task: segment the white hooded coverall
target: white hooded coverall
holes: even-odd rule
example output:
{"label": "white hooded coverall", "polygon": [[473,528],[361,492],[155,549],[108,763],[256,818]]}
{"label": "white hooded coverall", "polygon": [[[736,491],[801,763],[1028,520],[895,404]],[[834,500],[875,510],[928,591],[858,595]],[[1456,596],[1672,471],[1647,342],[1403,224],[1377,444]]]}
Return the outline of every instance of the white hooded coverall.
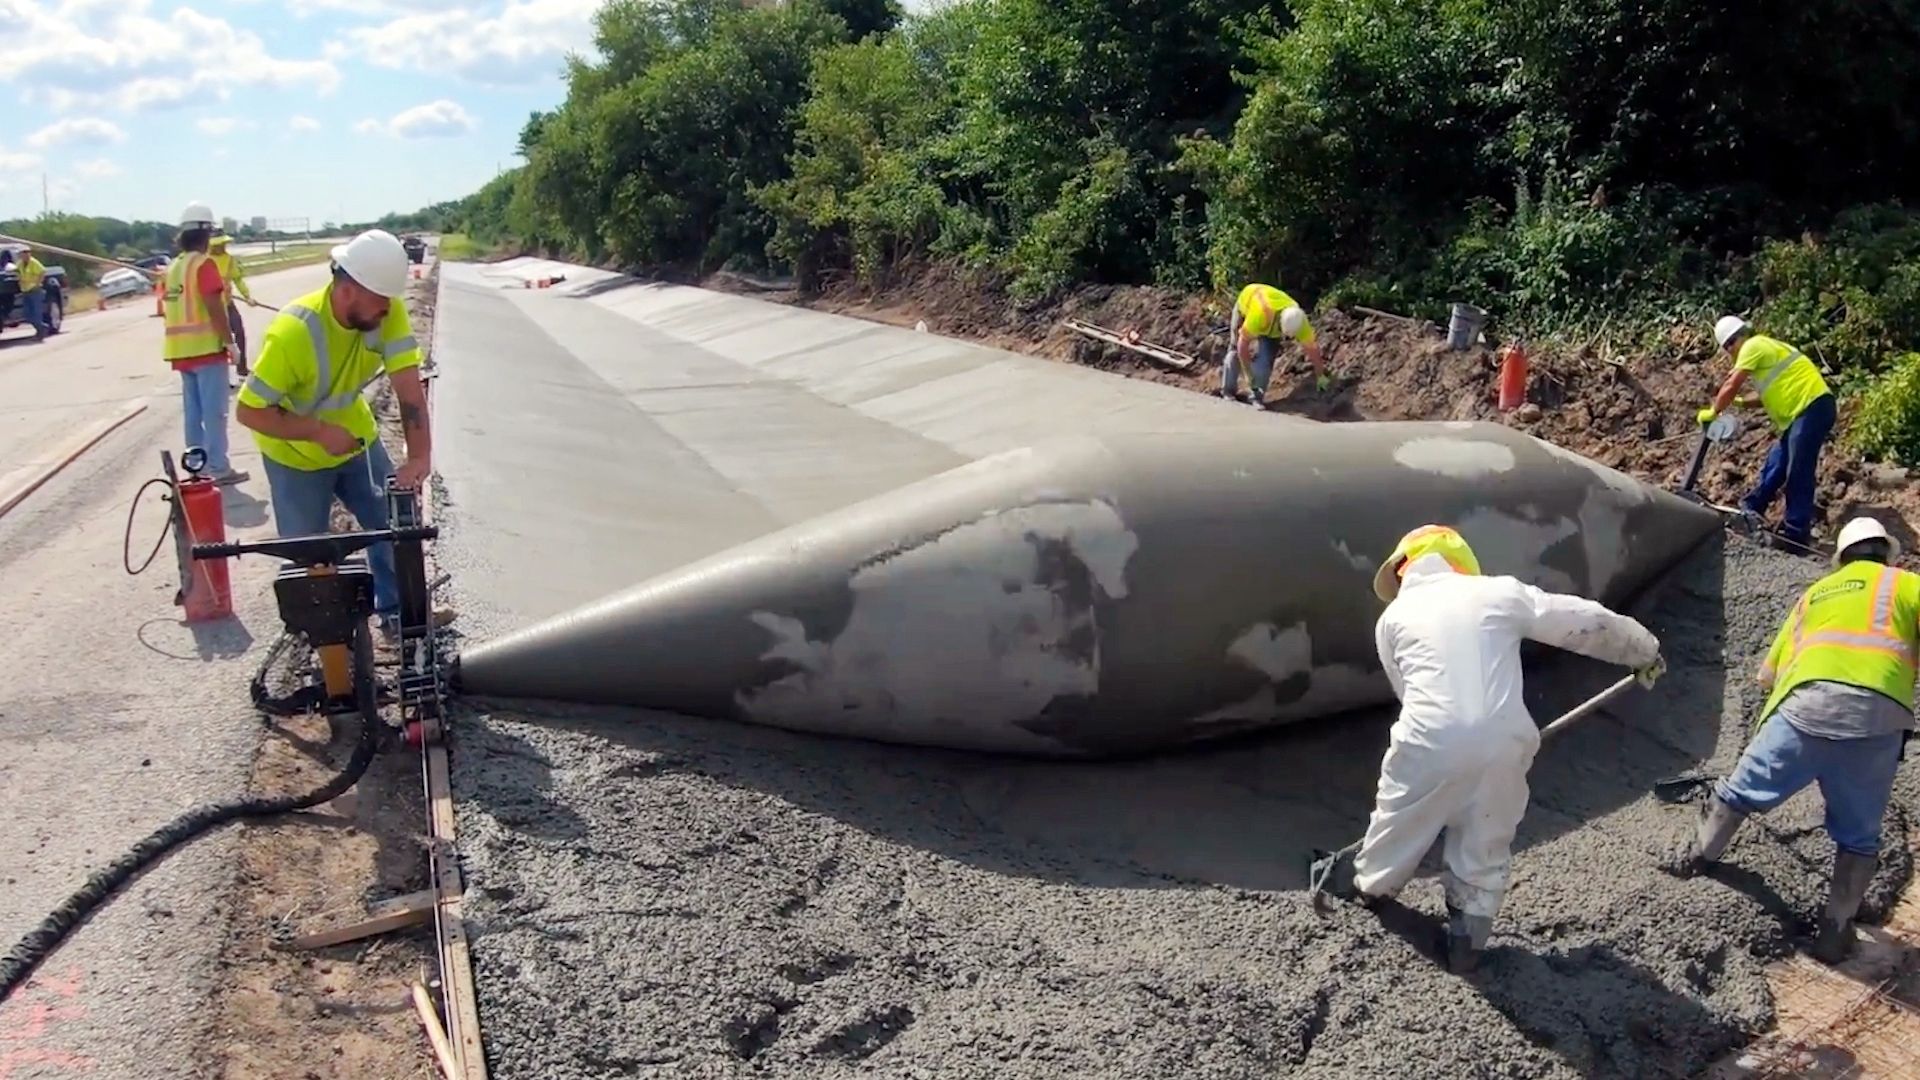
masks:
{"label": "white hooded coverall", "polygon": [[1549,593],[1512,578],[1460,575],[1439,555],[1426,555],[1407,565],[1399,592],[1375,626],[1378,654],[1402,706],[1382,766],[1375,809],[1355,864],[1355,884],[1366,896],[1389,897],[1399,893],[1444,828],[1445,888],[1449,905],[1465,915],[1491,919],[1498,911],[1508,883],[1512,840],[1529,801],[1527,773],[1540,741],[1538,728],[1522,701],[1521,640],[1529,639],[1635,669],[1655,662],[1658,640],[1636,621],[1581,597]]}

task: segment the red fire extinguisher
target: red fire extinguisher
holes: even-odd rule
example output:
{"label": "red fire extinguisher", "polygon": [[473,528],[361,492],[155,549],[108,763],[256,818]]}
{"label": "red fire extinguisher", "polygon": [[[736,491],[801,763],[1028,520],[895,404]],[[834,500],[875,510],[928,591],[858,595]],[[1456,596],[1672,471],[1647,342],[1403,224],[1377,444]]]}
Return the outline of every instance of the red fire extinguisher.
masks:
{"label": "red fire extinguisher", "polygon": [[162,452],[163,468],[174,487],[173,523],[183,585],[176,599],[189,623],[226,619],[233,614],[228,560],[193,560],[190,553],[193,544],[225,542],[223,498],[212,477],[203,474],[205,453],[193,446],[181,457],[188,474],[182,481],[174,471],[170,455]]}
{"label": "red fire extinguisher", "polygon": [[1529,371],[1529,362],[1522,345],[1517,341],[1502,349],[1498,396],[1498,409],[1502,412],[1510,411],[1524,402]]}

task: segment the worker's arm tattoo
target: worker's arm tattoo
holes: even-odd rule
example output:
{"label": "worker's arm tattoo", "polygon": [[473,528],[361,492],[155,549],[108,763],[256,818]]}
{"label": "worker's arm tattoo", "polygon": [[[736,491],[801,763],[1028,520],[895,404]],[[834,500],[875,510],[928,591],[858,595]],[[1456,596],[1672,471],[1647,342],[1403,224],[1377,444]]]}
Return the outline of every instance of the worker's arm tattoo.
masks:
{"label": "worker's arm tattoo", "polygon": [[423,426],[426,418],[424,408],[420,404],[411,402],[403,402],[400,406],[400,410],[403,428],[408,429],[417,429]]}

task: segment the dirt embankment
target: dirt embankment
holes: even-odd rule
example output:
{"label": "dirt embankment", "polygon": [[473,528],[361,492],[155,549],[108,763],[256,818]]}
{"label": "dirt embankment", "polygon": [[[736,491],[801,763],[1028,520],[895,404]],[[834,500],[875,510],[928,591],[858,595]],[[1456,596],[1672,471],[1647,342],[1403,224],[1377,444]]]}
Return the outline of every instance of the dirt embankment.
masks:
{"label": "dirt embankment", "polygon": [[[1328,394],[1315,393],[1298,350],[1286,350],[1269,393],[1270,408],[1322,420],[1485,420],[1507,424],[1665,488],[1679,488],[1699,438],[1694,416],[1726,376],[1725,362],[1704,347],[1704,334],[1677,327],[1670,352],[1629,357],[1599,356],[1592,349],[1529,341],[1532,372],[1524,406],[1505,415],[1496,408],[1499,361],[1492,348],[1448,352],[1440,326],[1332,310],[1314,320],[1338,382]],[[902,272],[878,290],[841,282],[813,295],[731,274],[707,279],[706,286],[902,326],[925,321],[929,331],[1208,393],[1218,391],[1225,336],[1209,333],[1224,321],[1224,307],[1199,294],[1141,286],[1090,286],[1040,305],[1017,304],[997,279],[937,264]],[[1818,532],[1830,536],[1846,519],[1864,512],[1882,518],[1911,552],[1920,526],[1920,496],[1904,472],[1867,463],[1837,440],[1822,454]],[[1774,436],[1758,410],[1742,410],[1743,433],[1732,446],[1711,452],[1698,489],[1716,503],[1733,504],[1752,486]],[[1076,335],[1059,324],[1070,317],[1118,330],[1135,329],[1144,340],[1192,354],[1200,361],[1187,371],[1170,371],[1128,351]]]}

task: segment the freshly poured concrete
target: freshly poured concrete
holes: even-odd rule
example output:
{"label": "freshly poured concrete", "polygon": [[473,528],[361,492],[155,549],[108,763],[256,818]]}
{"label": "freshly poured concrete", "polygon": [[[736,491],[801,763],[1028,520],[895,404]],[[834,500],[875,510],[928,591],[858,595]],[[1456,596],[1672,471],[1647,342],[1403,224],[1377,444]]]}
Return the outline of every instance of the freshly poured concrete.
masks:
{"label": "freshly poured concrete", "polygon": [[[1482,973],[1469,982],[1438,966],[1439,882],[1421,878],[1381,917],[1346,906],[1319,920],[1302,892],[1307,851],[1347,842],[1363,829],[1391,711],[1377,710],[1299,724],[1252,743],[1120,763],[1052,763],[830,739],[634,710],[477,702],[461,718],[453,762],[484,1026],[494,1075],[504,1080],[640,1077],[1053,1077],[1630,1078],[1691,1076],[1772,1021],[1762,969],[1820,903],[1830,852],[1813,792],[1746,828],[1716,876],[1679,882],[1655,867],[1692,826],[1693,810],[1660,805],[1645,794],[1654,779],[1701,764],[1723,772],[1738,754],[1756,694],[1749,677],[1789,599],[1819,568],[1772,552],[1705,549],[1642,618],[1662,639],[1674,669],[1652,693],[1636,693],[1544,748],[1531,777],[1536,798],[1519,834],[1513,888]],[[1542,719],[1570,706],[1616,672],[1556,662],[1529,670],[1528,703]],[[1908,876],[1920,774],[1909,765],[1900,778],[1875,903]]]}
{"label": "freshly poured concrete", "polygon": [[[1130,752],[1186,743],[1386,700],[1372,645],[1371,569],[1405,529],[1434,520],[1457,523],[1491,564],[1548,587],[1622,601],[1718,525],[1713,514],[1496,424],[1321,425],[1261,414],[1192,394],[889,327],[726,296],[568,275],[582,295],[496,288],[472,269],[443,285],[441,455],[451,497],[493,528],[472,542],[476,557],[511,573],[502,591],[503,621],[575,609],[464,654],[462,684],[478,693],[638,705],[809,730],[963,748],[1054,754]],[[547,568],[555,544],[566,547],[567,574]]]}
{"label": "freshly poured concrete", "polygon": [[[1544,749],[1532,775],[1536,799],[1521,832],[1513,890],[1483,975],[1468,983],[1433,965],[1440,889],[1420,880],[1383,922],[1355,908],[1316,920],[1301,892],[1308,849],[1345,843],[1363,829],[1391,711],[1378,709],[1298,724],[1257,741],[1115,764],[1061,764],[833,739],[631,709],[478,701],[459,717],[452,759],[482,1012],[494,1076],[554,1080],[616,1076],[1613,1077],[1688,1076],[1771,1019],[1760,968],[1819,901],[1828,853],[1816,794],[1801,797],[1735,842],[1725,874],[1681,883],[1654,869],[1693,818],[1644,796],[1653,779],[1699,764],[1730,767],[1757,699],[1749,676],[1791,598],[1820,568],[1769,552],[1707,548],[1642,616],[1661,638],[1674,670],[1652,694],[1633,694]],[[441,546],[468,634],[481,641],[833,507],[823,494],[791,520],[748,492],[756,474],[733,471],[715,434],[758,431],[752,410],[707,418],[691,443],[668,434],[674,390],[633,390],[654,373],[756,386],[769,369],[675,335],[724,335],[695,313],[740,314],[727,297],[636,287],[573,300],[469,272],[443,289],[438,420],[446,485]],[[1004,423],[1022,403],[1003,399],[986,415],[938,414],[897,371],[849,372],[871,394],[823,398],[866,420],[918,415],[917,436],[964,459],[1032,443]],[[1528,703],[1544,720],[1618,674],[1589,664],[1530,668]],[[1902,773],[1875,901],[1904,878],[1920,784],[1911,765]],[[1185,395],[1210,427],[1267,431],[1288,421]],[[1082,411],[1071,394],[1046,404],[1092,432],[1123,407]],[[603,320],[618,305],[639,305],[659,320],[650,329]],[[1086,398],[1134,394],[1122,380],[1093,377]],[[836,320],[850,341],[867,327]],[[829,370],[808,386],[841,386]],[[605,288],[590,272],[568,283]]]}

